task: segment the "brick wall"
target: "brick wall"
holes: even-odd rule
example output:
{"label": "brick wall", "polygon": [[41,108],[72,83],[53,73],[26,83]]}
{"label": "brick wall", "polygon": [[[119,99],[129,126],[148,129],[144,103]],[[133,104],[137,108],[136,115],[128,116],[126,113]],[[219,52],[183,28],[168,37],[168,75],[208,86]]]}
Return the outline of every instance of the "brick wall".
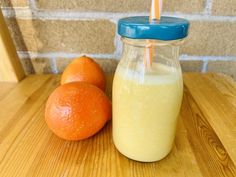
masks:
{"label": "brick wall", "polygon": [[[58,73],[62,72],[66,65],[75,57],[85,54],[95,58],[102,66],[106,72],[110,72],[114,71],[121,54],[121,44],[118,36],[116,33],[116,25],[119,18],[128,16],[141,15],[148,15],[151,0],[65,0],[0,0],[4,15],[10,30],[23,65],[27,73]],[[186,18],[190,20],[191,24],[190,34],[181,51],[181,64],[184,71],[197,71],[205,72],[209,71],[226,73],[232,76],[236,79],[236,0],[164,0],[164,15],[168,15]]]}

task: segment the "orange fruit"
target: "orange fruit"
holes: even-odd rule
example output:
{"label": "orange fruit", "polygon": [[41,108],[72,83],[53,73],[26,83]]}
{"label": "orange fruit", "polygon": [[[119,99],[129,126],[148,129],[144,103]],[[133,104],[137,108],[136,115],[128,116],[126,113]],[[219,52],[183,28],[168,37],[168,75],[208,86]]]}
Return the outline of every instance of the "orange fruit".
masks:
{"label": "orange fruit", "polygon": [[61,138],[68,140],[81,140],[90,137],[98,132],[105,124],[111,117],[111,103],[107,96],[106,96],[104,92],[95,86],[88,83],[82,82],[74,82],[72,83],[64,84],[55,89],[50,96],[47,101],[45,112],[45,119],[48,126],[55,134]]}
{"label": "orange fruit", "polygon": [[68,82],[82,81],[87,82],[96,86],[105,91],[106,84],[106,80],[105,75],[103,71],[97,63],[92,59],[88,57],[84,56],[81,57],[76,59],[75,59],[67,66],[62,75],[61,82],[61,84],[70,83]]}

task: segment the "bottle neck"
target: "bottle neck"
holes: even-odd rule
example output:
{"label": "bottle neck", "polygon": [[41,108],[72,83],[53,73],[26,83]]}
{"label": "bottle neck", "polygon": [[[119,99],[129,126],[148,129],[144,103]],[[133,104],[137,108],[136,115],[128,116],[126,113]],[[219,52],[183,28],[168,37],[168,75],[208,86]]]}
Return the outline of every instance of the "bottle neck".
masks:
{"label": "bottle neck", "polygon": [[[167,41],[150,40],[122,38],[123,44],[123,48],[122,59],[124,63],[135,62],[143,62],[145,65],[145,61],[151,60],[151,62],[157,63],[161,63],[176,66],[174,65],[179,65],[179,60],[178,62],[179,56],[179,50],[180,46],[183,42],[183,40]],[[146,53],[150,52],[148,55]],[[148,56],[149,58],[146,57]]]}

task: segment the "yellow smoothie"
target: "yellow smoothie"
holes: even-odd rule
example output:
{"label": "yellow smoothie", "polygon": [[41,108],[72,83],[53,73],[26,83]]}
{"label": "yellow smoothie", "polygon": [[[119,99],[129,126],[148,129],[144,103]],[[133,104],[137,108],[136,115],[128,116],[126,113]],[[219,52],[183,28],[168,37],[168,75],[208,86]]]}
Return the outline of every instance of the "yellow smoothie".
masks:
{"label": "yellow smoothie", "polygon": [[152,63],[152,71],[144,73],[141,69],[135,70],[131,68],[126,68],[121,65],[118,66],[114,79],[113,86],[113,138],[116,148],[124,155],[134,160],[146,162],[151,162],[159,160],[165,157],[171,150],[175,135],[177,119],[182,100],[183,87],[182,82],[181,71],[177,69],[160,64]]}

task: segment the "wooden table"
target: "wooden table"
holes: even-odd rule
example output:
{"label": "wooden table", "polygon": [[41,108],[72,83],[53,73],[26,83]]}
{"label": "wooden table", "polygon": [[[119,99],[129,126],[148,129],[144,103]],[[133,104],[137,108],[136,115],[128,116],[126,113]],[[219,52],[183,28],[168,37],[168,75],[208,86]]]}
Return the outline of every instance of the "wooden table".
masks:
{"label": "wooden table", "polygon": [[[162,161],[154,163],[142,163],[133,161],[128,159],[119,153],[115,148],[112,142],[111,129],[111,123],[108,123],[104,129],[98,134],[91,138],[83,141],[75,142],[64,141],[53,135],[44,122],[44,111],[45,103],[49,95],[59,84],[60,76],[50,75],[35,75],[29,76],[18,84],[12,84],[0,83],[0,177],[20,177],[49,176],[62,177],[81,176],[88,177],[92,176],[97,177],[111,177],[116,176],[127,177],[207,177],[236,176],[236,83],[231,80],[226,76],[214,74],[192,74],[184,74],[185,91],[175,142],[172,152]],[[108,76],[108,88],[107,93],[111,96],[111,90],[112,76]]]}

